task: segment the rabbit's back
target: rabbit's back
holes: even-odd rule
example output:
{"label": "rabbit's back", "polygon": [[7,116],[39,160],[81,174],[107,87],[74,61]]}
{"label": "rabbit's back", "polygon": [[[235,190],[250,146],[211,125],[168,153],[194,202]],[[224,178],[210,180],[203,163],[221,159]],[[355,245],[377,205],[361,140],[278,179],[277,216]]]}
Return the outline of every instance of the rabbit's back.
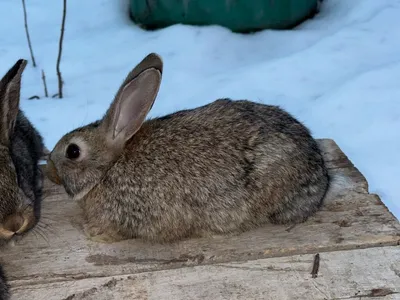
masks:
{"label": "rabbit's back", "polygon": [[43,154],[44,148],[43,141],[41,136],[29,120],[25,116],[21,109],[17,115],[15,129],[11,139],[11,154],[16,170],[19,185],[27,196],[31,199],[33,203],[38,204],[34,201],[39,200],[41,192],[42,176],[38,163]]}
{"label": "rabbit's back", "polygon": [[116,212],[106,217],[123,226],[133,237],[158,238],[172,239],[197,233],[210,232],[225,233],[256,226],[269,220],[277,223],[301,222],[318,209],[328,186],[328,177],[320,151],[315,141],[304,126],[280,108],[246,101],[232,101],[228,99],[222,99],[196,109],[181,111],[145,122],[142,127],[128,143],[125,152],[103,179],[99,192],[104,200],[105,209]]}

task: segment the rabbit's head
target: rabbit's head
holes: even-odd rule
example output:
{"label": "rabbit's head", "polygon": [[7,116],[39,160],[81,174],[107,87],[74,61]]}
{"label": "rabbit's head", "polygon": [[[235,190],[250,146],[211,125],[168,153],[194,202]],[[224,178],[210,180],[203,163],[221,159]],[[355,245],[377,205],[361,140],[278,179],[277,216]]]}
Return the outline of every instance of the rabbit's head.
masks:
{"label": "rabbit's head", "polygon": [[0,81],[0,240],[9,240],[15,235],[19,235],[24,233],[34,226],[35,222],[35,217],[33,205],[31,201],[24,193],[19,186],[15,167],[10,152],[11,143],[19,109],[21,77],[27,61],[20,58],[16,63],[6,74]]}
{"label": "rabbit's head", "polygon": [[47,164],[46,175],[52,181],[58,184],[62,184],[69,195],[78,199],[82,197],[98,183],[101,178],[121,154],[127,141],[139,130],[154,102],[157,95],[161,81],[163,64],[161,59],[156,53],[151,53],[144,58],[127,76],[117,93],[114,100],[103,118],[98,121],[72,131],[61,138],[49,155]]}

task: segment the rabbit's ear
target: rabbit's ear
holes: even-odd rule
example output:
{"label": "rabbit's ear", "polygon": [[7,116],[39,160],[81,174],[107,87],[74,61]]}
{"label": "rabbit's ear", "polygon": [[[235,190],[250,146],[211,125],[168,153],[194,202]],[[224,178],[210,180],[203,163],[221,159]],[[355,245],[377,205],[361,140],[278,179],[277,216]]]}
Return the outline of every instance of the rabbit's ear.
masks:
{"label": "rabbit's ear", "polygon": [[0,143],[4,145],[8,145],[13,132],[16,120],[19,110],[21,79],[23,71],[26,67],[27,61],[23,59],[19,59],[15,64],[4,76],[0,82]]}
{"label": "rabbit's ear", "polygon": [[148,113],[152,107],[158,93],[161,82],[163,64],[161,59],[157,54],[151,53],[142,60],[128,75],[118,92],[113,102],[107,112],[102,122],[101,126],[106,131],[107,139],[113,146],[121,147],[139,130],[145,119]]}

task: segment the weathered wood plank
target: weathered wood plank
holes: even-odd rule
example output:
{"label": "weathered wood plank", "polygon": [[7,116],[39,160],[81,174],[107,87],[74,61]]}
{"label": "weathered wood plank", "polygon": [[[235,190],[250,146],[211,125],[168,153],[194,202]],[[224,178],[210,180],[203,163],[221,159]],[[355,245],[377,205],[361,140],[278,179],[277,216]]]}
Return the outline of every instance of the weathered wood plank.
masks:
{"label": "weathered wood plank", "polygon": [[388,247],[321,253],[320,258],[320,265],[317,278],[312,278],[310,273],[313,265],[313,255],[299,255],[287,257],[263,259],[245,262],[235,262],[135,274],[123,276],[94,278],[78,280],[66,280],[50,283],[36,283],[32,280],[18,280],[13,282],[15,299],[24,300],[37,299],[56,300],[93,300],[130,299],[154,300],[227,299],[263,299],[280,300],[289,299],[293,300],[358,299],[400,299],[400,246],[395,247]]}
{"label": "weathered wood plank", "polygon": [[41,228],[46,222],[51,227],[45,228],[47,240],[31,234],[14,245],[10,245],[1,252],[0,257],[11,280],[33,280],[47,282],[76,278],[80,279],[84,278],[130,274],[141,272],[174,268],[186,266],[245,260],[338,250],[395,245],[400,244],[400,223],[387,209],[376,195],[368,194],[368,186],[366,180],[341,151],[332,140],[319,140],[333,181],[321,211],[304,223],[292,228],[283,226],[271,225],[235,236],[194,239],[168,245],[149,244],[136,240],[125,241],[112,244],[98,244],[87,240],[80,229],[80,211],[77,205],[67,198],[62,189],[46,182],[46,198],[43,204],[43,218]]}

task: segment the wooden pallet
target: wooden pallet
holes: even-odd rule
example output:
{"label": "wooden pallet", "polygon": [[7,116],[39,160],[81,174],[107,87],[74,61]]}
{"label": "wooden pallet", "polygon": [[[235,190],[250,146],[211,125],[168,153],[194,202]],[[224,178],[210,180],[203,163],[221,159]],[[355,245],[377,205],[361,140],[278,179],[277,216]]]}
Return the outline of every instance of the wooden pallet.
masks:
{"label": "wooden pallet", "polygon": [[[77,205],[67,197],[62,188],[46,182],[45,187],[46,198],[43,203],[43,222],[50,226],[43,229],[45,235],[32,234],[3,250],[0,257],[9,276],[14,300],[42,299],[46,300],[109,299],[164,299],[173,300],[204,299],[322,299],[400,299],[400,223],[388,210],[377,195],[369,194],[367,181],[332,140],[319,140],[332,178],[332,184],[321,211],[304,223],[293,227],[270,225],[240,235],[187,240],[169,245],[146,244],[135,239],[112,244],[101,244],[88,241],[82,233],[80,211]],[[311,275],[317,253],[319,253],[319,268],[316,276]]]}

